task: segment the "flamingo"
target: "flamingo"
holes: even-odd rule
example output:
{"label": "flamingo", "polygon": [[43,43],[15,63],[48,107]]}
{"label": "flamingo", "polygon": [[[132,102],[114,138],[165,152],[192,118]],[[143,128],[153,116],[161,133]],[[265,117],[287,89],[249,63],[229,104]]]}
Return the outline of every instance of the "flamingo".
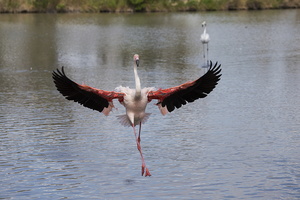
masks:
{"label": "flamingo", "polygon": [[[113,99],[117,99],[126,109],[126,114],[118,117],[122,125],[127,126],[131,126],[133,129],[138,150],[140,154],[142,163],[142,176],[151,176],[151,174],[145,163],[140,142],[141,128],[142,124],[147,120],[150,114],[145,112],[146,107],[149,102],[154,99],[158,100],[157,105],[162,115],[166,115],[168,112],[172,112],[175,108],[179,108],[188,102],[192,102],[197,99],[206,97],[215,87],[220,79],[221,65],[217,63],[213,66],[212,62],[210,62],[210,68],[204,75],[196,80],[184,83],[184,84],[166,89],[159,89],[157,90],[153,87],[148,87],[141,89],[140,79],[137,72],[137,67],[139,67],[139,55],[135,54],[133,57],[134,63],[133,72],[134,70],[135,84],[135,89],[120,86],[115,89],[115,91],[107,91],[95,88],[82,84],[78,84],[67,77],[64,71],[64,66],[61,70],[57,69],[52,74],[57,90],[67,99],[77,102],[88,108],[101,112],[107,116],[114,107],[113,103]],[[137,135],[135,126],[139,125],[139,130]]]}
{"label": "flamingo", "polygon": [[[208,59],[208,44],[210,40],[209,34],[206,31],[206,22],[205,20],[202,24],[202,27],[204,27],[204,30],[202,34],[201,33],[200,41],[202,42],[203,46],[203,55],[205,62],[204,67],[208,67],[209,66]],[[206,59],[205,52],[205,44],[207,47],[206,51],[207,57]]]}

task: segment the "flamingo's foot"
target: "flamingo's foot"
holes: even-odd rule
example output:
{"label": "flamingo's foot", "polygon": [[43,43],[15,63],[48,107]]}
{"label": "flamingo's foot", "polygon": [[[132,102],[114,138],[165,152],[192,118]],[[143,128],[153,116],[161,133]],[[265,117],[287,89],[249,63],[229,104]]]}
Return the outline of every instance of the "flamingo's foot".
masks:
{"label": "flamingo's foot", "polygon": [[142,166],[142,176],[148,177],[146,176],[151,176],[151,174],[148,168],[144,166]]}
{"label": "flamingo's foot", "polygon": [[145,177],[150,176],[151,176],[150,171],[149,172],[148,168],[146,168]]}

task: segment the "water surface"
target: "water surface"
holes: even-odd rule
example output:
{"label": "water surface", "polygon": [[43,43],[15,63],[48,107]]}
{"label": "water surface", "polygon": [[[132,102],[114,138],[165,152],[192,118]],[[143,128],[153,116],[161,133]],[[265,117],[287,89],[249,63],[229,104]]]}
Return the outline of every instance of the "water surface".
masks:
{"label": "water surface", "polygon": [[[0,15],[0,128],[0,199],[300,199],[300,193],[300,120],[300,36],[300,10],[275,10],[275,11],[184,13],[124,14],[52,14]],[[201,24],[205,19],[208,25],[207,30],[210,35],[209,58],[222,64],[223,74],[220,83],[208,97],[185,106],[165,116],[161,116],[153,101],[146,110],[153,113],[142,129],[142,147],[147,164],[152,174],[150,178],[140,176],[140,159],[131,128],[119,126],[116,116],[124,113],[124,108],[115,101],[117,109],[108,117],[64,99],[55,89],[51,76],[52,70],[64,66],[67,74],[75,81],[106,90],[111,90],[120,85],[134,87],[134,78],[132,68],[132,57],[134,53],[140,54],[141,64],[139,72],[143,86],[167,88],[195,79],[205,73],[202,44],[200,42]]]}

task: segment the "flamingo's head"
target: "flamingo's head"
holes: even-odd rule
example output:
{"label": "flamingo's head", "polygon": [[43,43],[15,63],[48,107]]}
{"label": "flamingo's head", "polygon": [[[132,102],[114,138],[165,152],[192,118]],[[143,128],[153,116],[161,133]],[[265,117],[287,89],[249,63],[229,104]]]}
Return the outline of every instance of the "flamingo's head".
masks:
{"label": "flamingo's head", "polygon": [[202,27],[205,27],[206,26],[206,22],[205,20],[202,24]]}
{"label": "flamingo's head", "polygon": [[135,54],[133,58],[135,63],[136,63],[137,68],[139,65],[139,55],[137,54]]}

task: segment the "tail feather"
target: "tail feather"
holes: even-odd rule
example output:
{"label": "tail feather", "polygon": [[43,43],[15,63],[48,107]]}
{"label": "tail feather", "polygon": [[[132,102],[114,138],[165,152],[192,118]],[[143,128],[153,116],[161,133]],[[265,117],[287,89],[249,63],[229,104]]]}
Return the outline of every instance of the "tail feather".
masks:
{"label": "tail feather", "polygon": [[142,124],[146,123],[146,122],[149,118],[151,114],[152,113],[145,113],[145,116],[142,120]]}
{"label": "tail feather", "polygon": [[126,114],[124,115],[118,115],[117,117],[119,121],[121,124],[122,125],[126,127],[130,127],[131,125],[131,123],[129,119]]}
{"label": "tail feather", "polygon": [[[121,125],[124,125],[122,126],[128,127],[132,126],[132,124],[127,115],[125,113],[124,115],[120,115],[116,116],[118,119]],[[142,122],[143,125],[148,119],[150,117],[151,113],[145,113],[145,115],[141,122]]]}

